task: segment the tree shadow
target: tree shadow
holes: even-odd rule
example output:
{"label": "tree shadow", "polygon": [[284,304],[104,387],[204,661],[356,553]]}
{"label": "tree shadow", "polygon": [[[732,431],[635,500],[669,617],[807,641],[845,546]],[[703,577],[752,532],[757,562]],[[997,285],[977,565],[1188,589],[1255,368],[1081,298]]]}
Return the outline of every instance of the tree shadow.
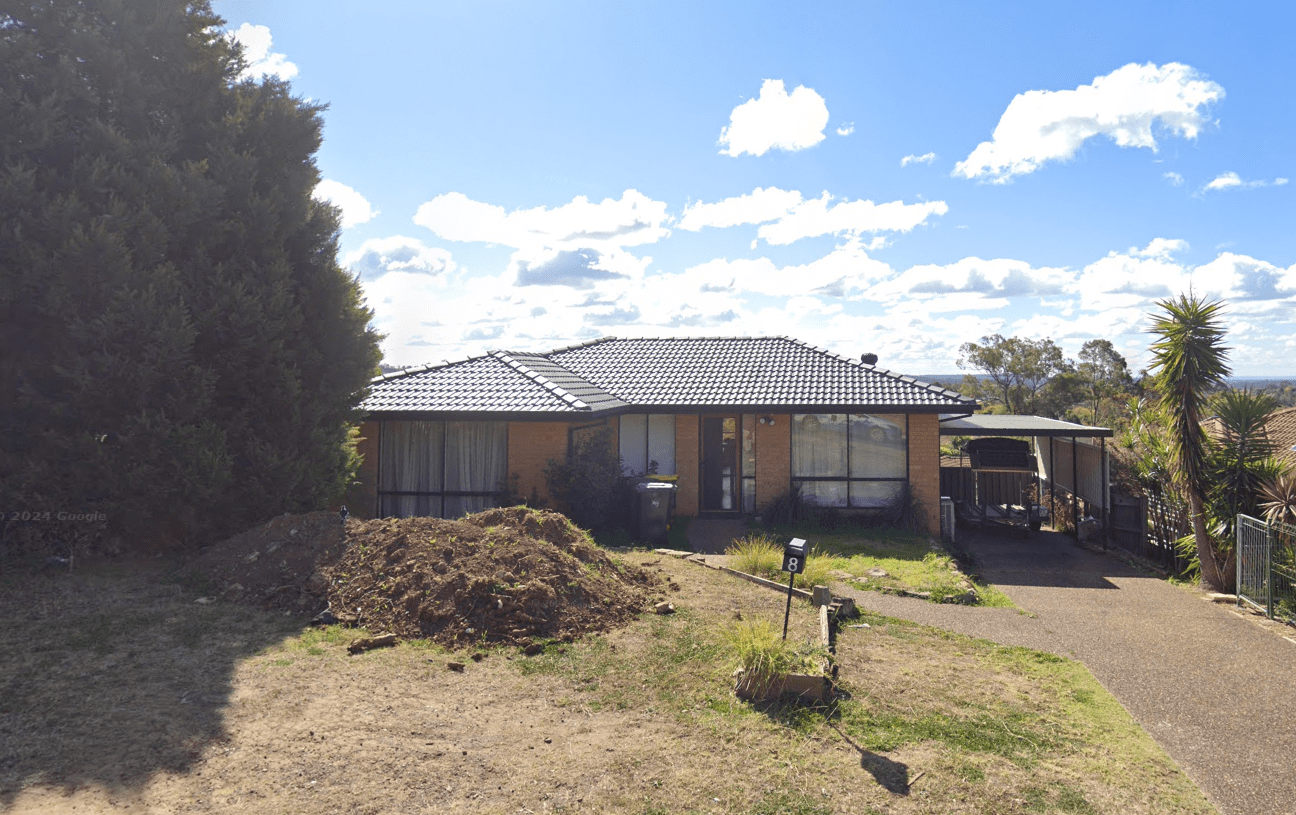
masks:
{"label": "tree shadow", "polygon": [[13,808],[24,788],[37,787],[68,792],[89,786],[103,787],[128,801],[159,772],[184,773],[194,768],[209,747],[229,740],[225,719],[239,662],[301,630],[304,618],[224,603],[196,604],[200,594],[182,587],[171,570],[151,562],[145,565],[101,567],[68,575],[7,574],[0,579],[0,691],[0,809]]}
{"label": "tree shadow", "polygon": [[910,791],[908,765],[895,761],[861,747],[853,740],[836,724],[830,722],[829,725],[841,736],[843,740],[861,755],[861,768],[870,773],[881,786],[893,794],[907,796]]}

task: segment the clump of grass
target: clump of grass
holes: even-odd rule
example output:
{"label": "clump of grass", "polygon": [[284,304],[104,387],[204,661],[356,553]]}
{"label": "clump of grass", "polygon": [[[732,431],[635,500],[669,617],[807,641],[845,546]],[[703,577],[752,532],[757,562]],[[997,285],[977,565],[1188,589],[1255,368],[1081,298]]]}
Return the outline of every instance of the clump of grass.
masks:
{"label": "clump of grass", "polygon": [[782,548],[770,537],[764,533],[753,533],[735,541],[726,549],[725,554],[731,556],[732,568],[753,575],[768,576],[780,571],[782,560]]}
{"label": "clump of grass", "polygon": [[810,643],[796,644],[782,639],[780,632],[767,620],[743,621],[725,630],[725,638],[735,655],[738,665],[744,672],[745,682],[754,687],[764,686],[778,681],[792,673],[818,673],[826,660],[827,652],[823,647]]}
{"label": "clump of grass", "polygon": [[831,555],[823,555],[812,552],[806,559],[804,571],[798,575],[794,584],[800,588],[808,589],[817,585],[829,586],[831,578],[830,572],[837,568],[837,558]]}

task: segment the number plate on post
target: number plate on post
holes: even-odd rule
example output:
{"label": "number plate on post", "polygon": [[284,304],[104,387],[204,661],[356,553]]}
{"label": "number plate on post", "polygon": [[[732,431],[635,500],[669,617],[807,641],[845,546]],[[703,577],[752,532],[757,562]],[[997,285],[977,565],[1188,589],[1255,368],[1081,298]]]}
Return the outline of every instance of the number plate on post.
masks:
{"label": "number plate on post", "polygon": [[804,573],[806,559],[808,552],[808,546],[806,540],[794,538],[785,546],[783,559],[782,570],[794,574]]}

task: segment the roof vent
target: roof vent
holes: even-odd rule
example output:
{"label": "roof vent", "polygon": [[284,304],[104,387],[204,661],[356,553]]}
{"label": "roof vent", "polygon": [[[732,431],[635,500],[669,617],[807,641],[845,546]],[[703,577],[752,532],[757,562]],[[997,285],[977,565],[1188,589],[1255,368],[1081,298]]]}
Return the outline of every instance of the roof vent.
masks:
{"label": "roof vent", "polygon": [[864,353],[861,357],[861,361],[865,364],[874,365],[878,362],[878,358],[877,354],[871,353]]}

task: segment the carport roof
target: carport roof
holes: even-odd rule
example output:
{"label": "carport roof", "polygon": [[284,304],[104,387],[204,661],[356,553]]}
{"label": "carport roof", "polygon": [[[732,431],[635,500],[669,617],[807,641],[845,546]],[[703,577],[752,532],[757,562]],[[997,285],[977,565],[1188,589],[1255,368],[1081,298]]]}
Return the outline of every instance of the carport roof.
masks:
{"label": "carport roof", "polygon": [[941,436],[1024,436],[1047,437],[1097,437],[1108,438],[1113,436],[1113,430],[1106,428],[1089,426],[1036,416],[979,414],[969,415],[941,414]]}

